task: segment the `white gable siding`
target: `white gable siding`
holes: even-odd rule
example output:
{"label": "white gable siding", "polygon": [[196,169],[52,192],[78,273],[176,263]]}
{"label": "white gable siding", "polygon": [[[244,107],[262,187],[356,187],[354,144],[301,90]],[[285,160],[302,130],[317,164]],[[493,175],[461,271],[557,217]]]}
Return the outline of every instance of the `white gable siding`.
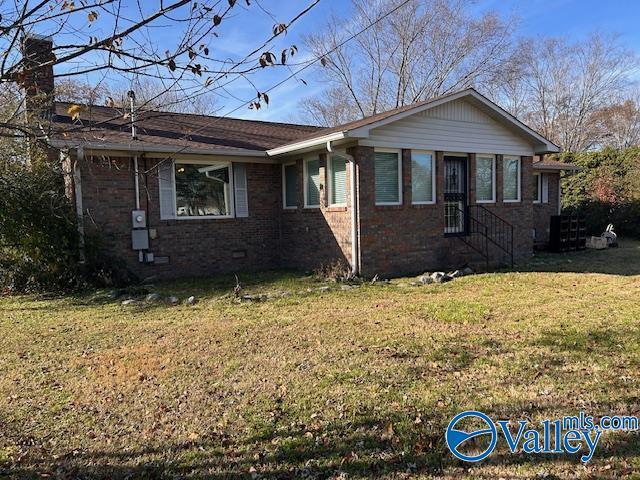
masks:
{"label": "white gable siding", "polygon": [[532,156],[534,146],[524,138],[496,121],[479,109],[464,100],[455,100],[371,130],[368,139],[360,141],[362,145],[386,147],[435,150],[457,152],[510,154]]}

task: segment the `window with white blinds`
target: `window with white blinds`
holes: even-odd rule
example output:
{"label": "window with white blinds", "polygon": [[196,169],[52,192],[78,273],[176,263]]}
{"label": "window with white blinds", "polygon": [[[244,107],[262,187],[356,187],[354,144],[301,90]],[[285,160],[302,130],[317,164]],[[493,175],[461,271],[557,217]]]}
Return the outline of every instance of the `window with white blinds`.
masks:
{"label": "window with white blinds", "polygon": [[520,201],[521,181],[521,173],[520,158],[513,156],[503,156],[503,198],[504,202],[516,202]]}
{"label": "window with white blinds", "polygon": [[329,205],[346,205],[346,185],[347,181],[346,174],[346,161],[344,157],[332,155],[329,162],[329,179],[328,183],[329,191]]}
{"label": "window with white blinds", "polygon": [[412,204],[426,204],[435,203],[435,178],[434,157],[433,152],[423,152],[415,150],[411,152],[411,171],[412,193]]}
{"label": "window with white blinds", "polygon": [[249,216],[248,207],[248,197],[246,165],[241,163],[232,164],[227,162],[221,163],[192,163],[170,160],[163,160],[158,166],[160,216],[162,220],[176,219],[211,218],[245,217]]}
{"label": "window with white blinds", "polygon": [[375,151],[375,159],[374,163],[375,175],[375,203],[378,205],[397,205],[401,204],[401,184],[400,151]]}
{"label": "window with white blinds", "polygon": [[283,204],[284,208],[297,208],[298,186],[298,173],[296,163],[285,165],[283,165]]}
{"label": "window with white blinds", "polygon": [[495,202],[495,157],[490,155],[476,155],[476,201],[479,203],[491,203]]}
{"label": "window with white blinds", "polygon": [[309,159],[305,161],[304,175],[305,193],[305,207],[320,207],[320,172],[319,174],[320,166],[319,159]]}

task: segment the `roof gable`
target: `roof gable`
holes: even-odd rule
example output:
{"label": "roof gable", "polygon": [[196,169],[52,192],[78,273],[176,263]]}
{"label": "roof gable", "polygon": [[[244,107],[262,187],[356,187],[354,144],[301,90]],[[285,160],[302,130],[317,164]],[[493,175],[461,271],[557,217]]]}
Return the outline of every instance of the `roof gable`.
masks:
{"label": "roof gable", "polygon": [[538,133],[527,126],[512,115],[471,88],[462,91],[442,96],[378,114],[339,126],[323,130],[288,145],[281,146],[268,151],[268,155],[277,155],[292,152],[302,148],[307,148],[314,144],[319,145],[327,141],[331,141],[349,137],[367,140],[372,130],[397,122],[407,117],[431,110],[436,110],[440,106],[463,99],[494,120],[494,121],[518,135],[524,137],[532,145],[534,153],[547,153],[560,151],[558,147]]}

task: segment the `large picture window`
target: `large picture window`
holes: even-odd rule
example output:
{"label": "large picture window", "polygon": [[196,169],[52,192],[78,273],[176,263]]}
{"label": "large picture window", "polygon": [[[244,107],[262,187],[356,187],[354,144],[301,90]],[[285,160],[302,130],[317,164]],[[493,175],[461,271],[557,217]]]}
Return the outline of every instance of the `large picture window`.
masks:
{"label": "large picture window", "polygon": [[177,163],[174,166],[176,213],[177,217],[231,216],[231,173],[230,164],[226,163],[203,164]]}
{"label": "large picture window", "polygon": [[374,163],[375,173],[375,203],[378,205],[397,205],[401,204],[401,167],[400,152],[396,150],[376,150]]}
{"label": "large picture window", "polygon": [[320,166],[319,159],[313,158],[314,159],[309,159],[304,162],[305,168],[304,167],[305,203],[305,207],[320,207]]}
{"label": "large picture window", "polygon": [[329,173],[328,178],[329,200],[329,205],[346,205],[346,184],[347,180],[346,175],[346,161],[344,157],[336,155],[332,155],[329,160]]}
{"label": "large picture window", "polygon": [[503,156],[503,198],[504,202],[516,202],[520,201],[521,195],[521,162],[519,157],[511,156]]}
{"label": "large picture window", "polygon": [[489,155],[476,155],[476,201],[479,203],[491,203],[495,202],[495,156]]}
{"label": "large picture window", "polygon": [[283,207],[289,209],[297,208],[298,188],[298,173],[296,163],[283,165]]}
{"label": "large picture window", "polygon": [[411,152],[411,169],[412,201],[413,204],[430,204],[435,203],[435,179],[434,156],[433,152],[424,152],[415,150]]}

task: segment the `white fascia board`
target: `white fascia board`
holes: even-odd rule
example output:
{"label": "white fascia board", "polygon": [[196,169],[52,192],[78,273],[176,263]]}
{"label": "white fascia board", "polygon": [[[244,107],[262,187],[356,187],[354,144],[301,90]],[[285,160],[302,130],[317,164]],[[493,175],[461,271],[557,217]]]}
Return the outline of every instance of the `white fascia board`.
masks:
{"label": "white fascia board", "polygon": [[269,157],[274,156],[291,153],[301,150],[322,145],[332,141],[341,140],[347,137],[346,132],[334,132],[330,134],[320,136],[297,142],[272,149],[266,152]]}
{"label": "white fascia board", "polygon": [[182,147],[154,145],[134,143],[117,143],[95,142],[80,142],[53,140],[51,143],[54,148],[73,148],[82,147],[87,151],[93,150],[96,151],[122,151],[134,153],[155,153],[167,155],[189,154],[194,155],[216,155],[246,157],[267,157],[264,151],[249,150],[211,149],[185,148]]}

